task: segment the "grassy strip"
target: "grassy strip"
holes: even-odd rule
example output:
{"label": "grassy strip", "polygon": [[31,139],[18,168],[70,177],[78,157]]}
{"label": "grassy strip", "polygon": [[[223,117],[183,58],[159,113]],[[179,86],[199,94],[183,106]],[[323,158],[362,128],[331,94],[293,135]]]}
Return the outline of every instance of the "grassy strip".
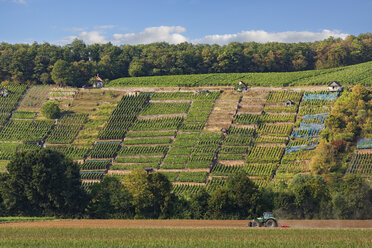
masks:
{"label": "grassy strip", "polygon": [[57,219],[54,217],[0,217],[0,223],[4,223],[19,222],[23,222],[38,221],[53,220]]}
{"label": "grassy strip", "polygon": [[370,238],[372,234],[372,230],[353,230],[349,229],[341,230],[313,230],[309,229],[301,230],[297,229],[293,230],[289,229],[288,230],[276,229],[271,230],[263,229],[179,229],[159,228],[155,229],[103,228],[14,228],[2,228],[0,231],[0,246],[3,247],[108,247],[279,247],[370,247]]}
{"label": "grassy strip", "polygon": [[156,132],[152,131],[154,132],[130,132],[126,134],[126,137],[146,137],[169,136],[173,136],[175,135],[175,131],[154,131]]}
{"label": "grassy strip", "polygon": [[172,142],[172,139],[170,138],[150,138],[152,139],[146,138],[142,138],[144,139],[136,139],[124,140],[123,145],[127,145],[144,144],[168,144]]}

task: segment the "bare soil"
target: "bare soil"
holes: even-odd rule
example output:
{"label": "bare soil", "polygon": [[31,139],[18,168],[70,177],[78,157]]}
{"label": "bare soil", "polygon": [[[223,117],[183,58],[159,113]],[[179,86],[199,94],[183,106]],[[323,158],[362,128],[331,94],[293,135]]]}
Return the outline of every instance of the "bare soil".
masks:
{"label": "bare soil", "polygon": [[372,149],[359,149],[358,148],[357,153],[362,154],[368,154],[372,153]]}
{"label": "bare soil", "polygon": [[[247,226],[248,220],[100,220],[92,219],[90,220],[63,220],[41,221],[30,222],[10,223],[4,223],[0,224],[0,228],[5,227],[40,228],[171,228],[194,229],[219,229],[228,228],[243,229],[248,228]],[[279,226],[286,225],[290,228],[303,229],[329,229],[352,228],[358,228],[363,229],[368,228],[372,228],[372,220],[279,220]]]}

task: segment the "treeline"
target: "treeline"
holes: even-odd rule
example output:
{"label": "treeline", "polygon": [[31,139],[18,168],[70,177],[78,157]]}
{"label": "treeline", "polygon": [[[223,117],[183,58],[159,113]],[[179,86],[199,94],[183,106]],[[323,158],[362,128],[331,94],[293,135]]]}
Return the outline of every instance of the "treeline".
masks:
{"label": "treeline", "polygon": [[75,40],[70,44],[63,46],[58,46],[46,43],[40,44],[16,44],[0,43],[0,81],[34,84],[47,84],[54,83],[62,85],[80,86],[88,84],[92,77],[98,74],[104,79],[110,80],[122,77],[215,73],[262,72],[283,72],[330,68],[356,64],[372,60],[372,33],[367,33],[356,36],[348,36],[345,40],[330,38],[322,41],[310,43],[268,43],[262,44],[253,42],[241,43],[231,43],[225,46],[201,44],[195,45],[188,43],[173,45],[165,43],[155,43],[147,45],[129,45],[115,46],[110,43],[87,45],[81,40]]}
{"label": "treeline", "polygon": [[104,177],[103,182],[93,185],[90,191],[84,191],[81,186],[78,164],[69,159],[65,158],[63,154],[46,149],[18,153],[7,166],[8,173],[1,174],[0,181],[0,216],[53,216],[63,218],[93,218],[106,219],[110,218],[141,219],[167,219],[171,218],[184,219],[248,219],[259,216],[265,211],[273,211],[280,218],[314,218],[365,219],[372,218],[372,188],[359,176],[349,176],[328,182],[318,175],[298,175],[288,183],[282,182],[271,184],[267,187],[261,189],[242,171],[229,177],[225,186],[221,186],[211,192],[200,190],[195,194],[177,196],[172,191],[172,185],[165,175],[158,173],[147,174],[144,170],[136,169],[122,179],[112,176]]}

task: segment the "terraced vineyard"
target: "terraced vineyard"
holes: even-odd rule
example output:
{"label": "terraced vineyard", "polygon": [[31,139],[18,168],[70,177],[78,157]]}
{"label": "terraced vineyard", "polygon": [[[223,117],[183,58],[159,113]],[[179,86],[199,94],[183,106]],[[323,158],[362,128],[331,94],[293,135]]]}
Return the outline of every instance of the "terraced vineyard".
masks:
{"label": "terraced vineyard", "polygon": [[367,62],[356,65],[330,69],[308,71],[273,73],[230,73],[208,74],[186,75],[159,76],[145,77],[130,77],[113,80],[109,83],[109,87],[180,87],[203,86],[235,86],[235,83],[239,81],[243,81],[253,86],[284,86],[307,85],[323,85],[327,82],[335,80],[343,84],[360,84],[368,86],[371,86],[371,70],[370,70],[372,62]]}
{"label": "terraced vineyard", "polygon": [[[304,91],[300,89],[289,90],[253,88],[243,93],[238,93],[229,88],[222,92],[217,88],[205,90],[198,88],[191,88],[186,91],[173,91],[164,89],[155,92],[87,90],[39,87],[10,86],[8,98],[0,98],[1,121],[0,136],[0,169],[4,170],[7,163],[17,151],[40,149],[44,146],[60,151],[70,158],[79,162],[83,181],[86,188],[100,181],[107,173],[122,178],[133,169],[148,169],[164,173],[174,184],[174,191],[178,194],[187,194],[198,191],[203,188],[210,191],[224,185],[228,176],[243,169],[256,184],[262,187],[272,180],[286,180],[299,173],[309,173],[308,164],[319,141],[319,136],[324,128],[325,120],[339,94],[324,92],[324,87]],[[371,177],[371,139],[362,139],[358,145],[358,150],[350,160],[347,172]],[[52,97],[64,111],[62,117],[57,120],[47,120],[39,113],[41,103]],[[197,80],[203,75],[187,78]],[[186,84],[194,82],[185,80]],[[222,77],[212,76],[224,80]]]}

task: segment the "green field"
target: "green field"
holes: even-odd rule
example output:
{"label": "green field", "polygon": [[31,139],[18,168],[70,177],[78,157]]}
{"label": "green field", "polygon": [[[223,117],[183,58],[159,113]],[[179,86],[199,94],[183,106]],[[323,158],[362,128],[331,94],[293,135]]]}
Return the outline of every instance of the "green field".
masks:
{"label": "green field", "polygon": [[339,230],[309,229],[285,230],[281,229],[271,230],[220,229],[129,229],[91,228],[82,229],[66,228],[0,228],[0,247],[93,247],[206,247],[281,247],[285,248],[298,247],[371,247],[372,230],[353,230],[349,229]]}
{"label": "green field", "polygon": [[121,78],[110,81],[105,87],[173,87],[218,86],[235,86],[238,81],[243,81],[249,85],[254,86],[286,86],[309,85],[325,85],[333,81],[337,81],[343,84],[360,84],[368,86],[372,86],[372,62],[337,68],[317,70],[294,72],[264,73],[224,73],[214,74],[182,75],[162,76],[140,77],[135,77]]}
{"label": "green field", "polygon": [[39,221],[50,220],[54,220],[57,218],[53,217],[0,217],[0,223],[5,223],[20,222],[24,222]]}

